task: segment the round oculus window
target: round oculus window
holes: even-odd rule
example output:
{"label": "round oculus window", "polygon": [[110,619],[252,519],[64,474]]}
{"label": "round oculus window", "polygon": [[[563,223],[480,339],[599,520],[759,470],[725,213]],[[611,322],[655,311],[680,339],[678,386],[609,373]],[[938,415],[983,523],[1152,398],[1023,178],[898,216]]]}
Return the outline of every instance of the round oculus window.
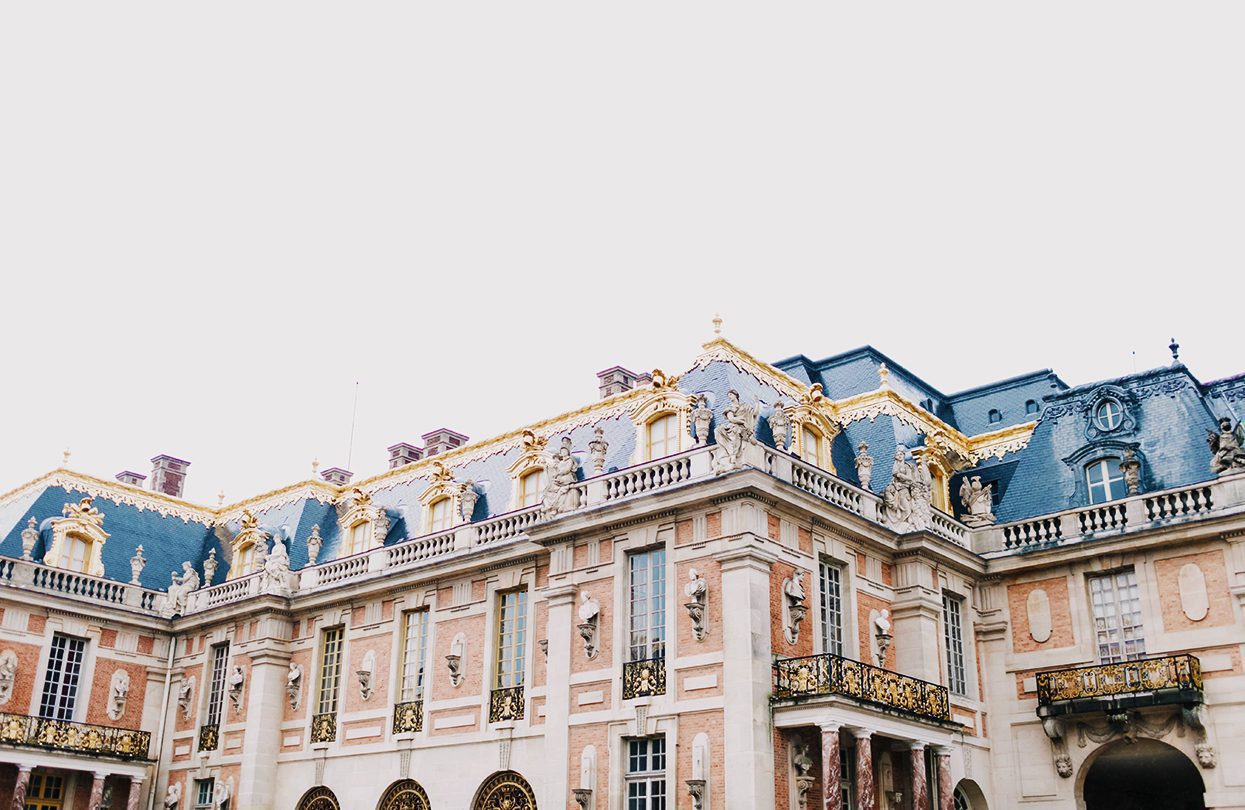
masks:
{"label": "round oculus window", "polygon": [[1105,399],[1096,406],[1094,414],[1094,420],[1097,427],[1104,432],[1112,431],[1118,428],[1123,420],[1123,410],[1119,402],[1114,399]]}

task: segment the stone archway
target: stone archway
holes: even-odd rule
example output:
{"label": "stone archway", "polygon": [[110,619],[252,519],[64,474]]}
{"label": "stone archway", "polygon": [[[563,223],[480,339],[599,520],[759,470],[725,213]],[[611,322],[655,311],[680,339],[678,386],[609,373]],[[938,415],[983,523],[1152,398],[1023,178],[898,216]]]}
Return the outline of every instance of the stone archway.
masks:
{"label": "stone archway", "polygon": [[392,783],[382,796],[377,805],[377,810],[430,810],[431,806],[426,793],[420,784],[414,780],[406,779]]}
{"label": "stone archway", "polygon": [[300,799],[296,806],[296,810],[341,810],[340,804],[332,790],[324,786],[318,786],[307,791]]}
{"label": "stone archway", "polygon": [[1134,741],[1120,740],[1104,746],[1094,753],[1081,768],[1079,805],[1086,810],[1204,810],[1204,783],[1196,765],[1178,749],[1157,740],[1141,738]]}
{"label": "stone archway", "polygon": [[537,804],[534,792],[529,783],[519,774],[513,771],[501,771],[490,776],[478,789],[472,806],[473,810],[537,810]]}
{"label": "stone archway", "polygon": [[988,805],[984,793],[975,781],[966,778],[960,780],[955,786],[953,794],[953,807],[957,810],[988,810]]}

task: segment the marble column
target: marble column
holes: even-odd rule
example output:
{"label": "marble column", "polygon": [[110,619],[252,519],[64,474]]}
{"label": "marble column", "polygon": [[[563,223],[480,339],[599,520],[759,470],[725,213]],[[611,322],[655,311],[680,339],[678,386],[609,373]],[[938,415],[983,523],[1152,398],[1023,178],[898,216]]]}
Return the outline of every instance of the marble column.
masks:
{"label": "marble column", "polygon": [[31,773],[33,766],[25,765],[20,765],[15,782],[13,798],[10,806],[12,810],[25,810],[25,801],[27,794]]}
{"label": "marble column", "polygon": [[140,810],[141,789],[144,777],[138,776],[131,777],[126,806],[126,810]]}
{"label": "marble column", "polygon": [[103,802],[103,796],[104,784],[107,774],[96,772],[93,776],[93,780],[88,802],[88,810],[100,810]]}
{"label": "marble column", "polygon": [[877,810],[877,805],[873,771],[873,760],[871,740],[872,732],[865,729],[854,729],[854,734],[856,742],[856,780],[857,810]]}
{"label": "marble column", "polygon": [[911,792],[913,810],[930,810],[927,777],[925,765],[925,743],[921,742],[910,743],[912,783]]}
{"label": "marble column", "polygon": [[954,810],[950,748],[938,747],[936,751],[939,803],[939,810]]}
{"label": "marble column", "polygon": [[822,774],[822,788],[824,803],[824,810],[842,810],[840,733],[838,724],[821,724]]}

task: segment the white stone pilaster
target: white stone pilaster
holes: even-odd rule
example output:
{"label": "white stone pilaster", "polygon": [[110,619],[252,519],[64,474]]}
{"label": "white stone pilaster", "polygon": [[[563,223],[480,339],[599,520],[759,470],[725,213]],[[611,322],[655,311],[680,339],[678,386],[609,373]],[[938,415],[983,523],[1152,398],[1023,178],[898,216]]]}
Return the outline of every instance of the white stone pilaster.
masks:
{"label": "white stone pilaster", "polygon": [[277,776],[277,760],[281,744],[281,724],[284,714],[285,689],[290,657],[281,642],[282,649],[267,649],[250,652],[251,664],[247,689],[247,721],[244,733],[240,783],[237,792],[237,806],[259,810],[270,810],[273,806]]}
{"label": "white stone pilaster", "polygon": [[569,718],[572,632],[573,614],[576,588],[568,584],[553,586],[543,592],[548,602],[546,633],[548,651],[546,663],[545,742],[546,759],[549,769],[542,806],[566,807],[570,793],[568,777],[570,759],[568,722]]}

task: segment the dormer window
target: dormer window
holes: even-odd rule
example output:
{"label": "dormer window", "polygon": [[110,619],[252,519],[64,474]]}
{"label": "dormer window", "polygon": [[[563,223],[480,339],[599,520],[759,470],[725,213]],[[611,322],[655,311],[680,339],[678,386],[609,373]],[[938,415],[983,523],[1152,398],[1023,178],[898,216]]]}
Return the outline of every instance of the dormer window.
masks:
{"label": "dormer window", "polygon": [[801,427],[800,436],[801,444],[799,453],[801,458],[806,462],[820,468],[824,468],[823,446],[824,442],[821,432],[806,424]]}
{"label": "dormer window", "polygon": [[88,538],[75,534],[68,534],[65,539],[59,567],[78,572],[86,573],[91,555],[91,542]]}
{"label": "dormer window", "polygon": [[988,412],[988,421],[992,424],[1000,423],[1002,420],[1002,413],[997,409],[990,409]]}
{"label": "dormer window", "polygon": [[230,567],[227,576],[230,580],[246,576],[255,572],[263,563],[267,550],[267,542],[270,535],[260,528],[258,518],[248,510],[241,517],[240,530],[231,543]]}
{"label": "dormer window", "polygon": [[656,459],[677,453],[680,449],[680,439],[679,420],[677,414],[668,412],[654,417],[648,421],[646,431],[648,459]]}
{"label": "dormer window", "polygon": [[1123,410],[1119,402],[1110,398],[1105,398],[1097,405],[1094,412],[1094,419],[1096,427],[1103,432],[1110,432],[1116,430],[1121,424],[1123,420]]}
{"label": "dormer window", "polygon": [[94,576],[104,576],[102,549],[109,535],[103,529],[104,514],[92,505],[92,498],[83,498],[78,504],[66,503],[62,511],[63,517],[52,521],[52,541],[44,558],[45,564]]}
{"label": "dormer window", "polygon": [[1034,415],[1038,413],[1039,408],[1038,403],[1034,400],[1031,399],[1026,401],[1025,406],[1026,415]]}
{"label": "dormer window", "polygon": [[447,496],[433,502],[429,509],[429,532],[434,533],[449,529],[453,525],[452,516],[452,499]]}
{"label": "dormer window", "polygon": [[363,521],[352,526],[349,531],[346,554],[349,555],[368,550],[371,532],[371,523],[367,521]]}
{"label": "dormer window", "polygon": [[1119,459],[1114,457],[1107,457],[1095,461],[1086,466],[1085,471],[1090,503],[1094,504],[1103,503],[1125,497],[1127,490]]}
{"label": "dormer window", "polygon": [[230,570],[231,576],[244,576],[252,572],[254,564],[255,548],[254,543],[249,543],[238,548],[233,557],[233,563]]}
{"label": "dormer window", "polygon": [[525,508],[539,503],[546,485],[546,470],[542,467],[538,467],[524,474],[519,481],[519,489],[518,508]]}
{"label": "dormer window", "polygon": [[344,508],[344,514],[339,512],[339,525],[342,536],[342,557],[365,552],[382,545],[390,529],[390,520],[384,508],[373,504],[370,494],[356,487],[352,490],[339,510]]}

